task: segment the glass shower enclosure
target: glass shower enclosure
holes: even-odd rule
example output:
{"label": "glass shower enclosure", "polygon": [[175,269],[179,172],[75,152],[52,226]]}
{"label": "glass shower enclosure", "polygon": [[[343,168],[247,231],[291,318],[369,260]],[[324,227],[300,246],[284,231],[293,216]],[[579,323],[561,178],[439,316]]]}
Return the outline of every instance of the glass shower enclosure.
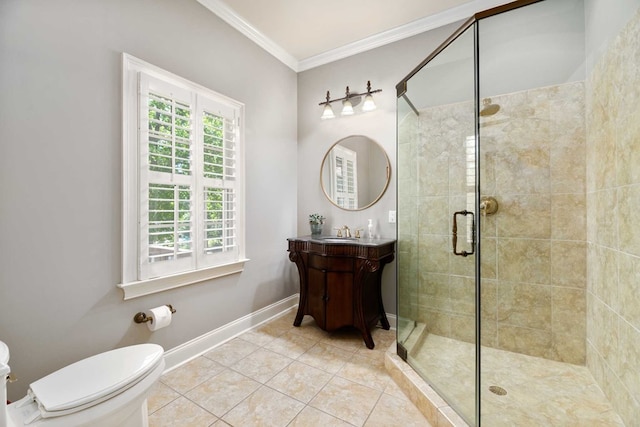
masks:
{"label": "glass shower enclosure", "polygon": [[616,417],[585,368],[586,296],[585,38],[583,0],[549,0],[545,1],[518,1],[474,15],[397,85],[398,215],[398,354],[472,426],[571,425],[575,414],[584,425],[617,425]]}
{"label": "glass shower enclosure", "polygon": [[[467,419],[475,418],[476,347],[477,324],[476,309],[476,261],[478,257],[476,184],[477,167],[476,108],[475,26],[465,26],[428,58],[424,65],[398,86],[398,353]],[[451,372],[456,372],[456,381],[451,381]]]}

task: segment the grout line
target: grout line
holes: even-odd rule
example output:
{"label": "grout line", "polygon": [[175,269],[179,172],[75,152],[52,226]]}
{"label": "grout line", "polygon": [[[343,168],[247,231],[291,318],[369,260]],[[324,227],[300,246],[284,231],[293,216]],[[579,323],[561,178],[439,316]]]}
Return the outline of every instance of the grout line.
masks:
{"label": "grout line", "polygon": [[[329,340],[330,335],[321,334],[312,338],[313,344],[307,349],[294,357],[266,348],[276,340],[293,331],[293,326],[287,327],[275,326],[272,339],[260,344],[252,351],[236,360],[228,366],[216,361],[216,359],[208,357],[204,353],[199,356],[224,368],[219,372],[209,376],[183,393],[173,388],[170,384],[160,381],[165,387],[178,394],[175,398],[156,409],[153,414],[166,407],[180,398],[184,398],[216,419],[224,421],[224,417],[264,387],[305,405],[294,417],[291,422],[308,406],[331,417],[352,425],[349,421],[311,405],[312,401],[336,378],[358,386],[366,388],[378,393],[376,401],[371,408],[365,420],[369,418],[385,393],[385,390],[391,380],[390,376],[382,389],[347,378],[340,374],[347,365],[357,356],[366,363],[367,359],[376,360],[372,356],[384,358],[385,353],[378,350],[375,354],[361,354],[361,348],[351,344],[356,341],[363,345],[359,334],[354,335],[354,339],[348,336],[346,340],[334,341]],[[259,387],[233,406],[220,416],[214,414],[185,395],[215,377],[227,371],[233,372],[258,383]],[[271,387],[267,383],[293,364],[295,361],[310,368],[331,375],[326,383],[310,398],[308,403],[302,401],[295,397]],[[235,370],[233,366],[262,349],[289,359],[289,363],[264,381],[259,381]],[[324,346],[338,351],[343,355],[336,357],[338,367],[333,373],[316,366],[311,365],[299,359],[313,349],[320,346]],[[223,346],[234,339],[238,339],[250,344],[255,344],[245,334],[258,331],[264,326],[292,314],[288,312],[268,322],[239,335],[219,346]],[[300,336],[309,337],[302,332]],[[385,333],[393,333],[392,330]],[[384,372],[388,377],[388,372]]]}

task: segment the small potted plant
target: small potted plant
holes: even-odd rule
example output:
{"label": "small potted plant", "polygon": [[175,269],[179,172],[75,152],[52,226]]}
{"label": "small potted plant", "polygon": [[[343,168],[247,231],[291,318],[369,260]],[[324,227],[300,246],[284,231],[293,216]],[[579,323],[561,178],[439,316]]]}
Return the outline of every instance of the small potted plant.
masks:
{"label": "small potted plant", "polygon": [[322,234],[322,228],[324,221],[325,217],[319,214],[315,213],[310,215],[309,216],[309,222],[311,230],[311,234],[314,235],[318,235]]}

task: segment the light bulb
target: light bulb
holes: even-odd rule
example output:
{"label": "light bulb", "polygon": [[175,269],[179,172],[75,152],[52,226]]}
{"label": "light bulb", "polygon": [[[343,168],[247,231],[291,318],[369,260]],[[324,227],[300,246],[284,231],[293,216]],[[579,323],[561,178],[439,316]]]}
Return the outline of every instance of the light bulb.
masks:
{"label": "light bulb", "polygon": [[376,107],[375,103],[371,94],[367,94],[365,97],[362,109],[365,112],[371,111],[376,109]]}
{"label": "light bulb", "polygon": [[347,99],[343,101],[343,108],[341,114],[342,115],[353,115],[354,113],[353,107],[351,103],[348,99]]}
{"label": "light bulb", "polygon": [[325,104],[321,118],[321,119],[325,120],[327,119],[331,119],[335,117],[333,110],[330,104],[328,103],[326,104]]}

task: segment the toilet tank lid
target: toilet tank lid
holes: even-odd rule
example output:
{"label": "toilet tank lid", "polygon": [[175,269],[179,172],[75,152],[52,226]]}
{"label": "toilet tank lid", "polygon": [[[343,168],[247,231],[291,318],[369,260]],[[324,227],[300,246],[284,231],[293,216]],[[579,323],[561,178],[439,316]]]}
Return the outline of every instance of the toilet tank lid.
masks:
{"label": "toilet tank lid", "polygon": [[0,341],[0,363],[5,364],[7,364],[9,360],[10,356],[8,347],[4,342]]}
{"label": "toilet tank lid", "polygon": [[126,390],[131,383],[135,383],[149,372],[162,360],[164,351],[162,347],[156,344],[141,344],[116,349],[92,356],[67,366],[46,376],[30,385],[30,391],[46,411],[62,411],[77,407],[102,398],[121,389]]}

